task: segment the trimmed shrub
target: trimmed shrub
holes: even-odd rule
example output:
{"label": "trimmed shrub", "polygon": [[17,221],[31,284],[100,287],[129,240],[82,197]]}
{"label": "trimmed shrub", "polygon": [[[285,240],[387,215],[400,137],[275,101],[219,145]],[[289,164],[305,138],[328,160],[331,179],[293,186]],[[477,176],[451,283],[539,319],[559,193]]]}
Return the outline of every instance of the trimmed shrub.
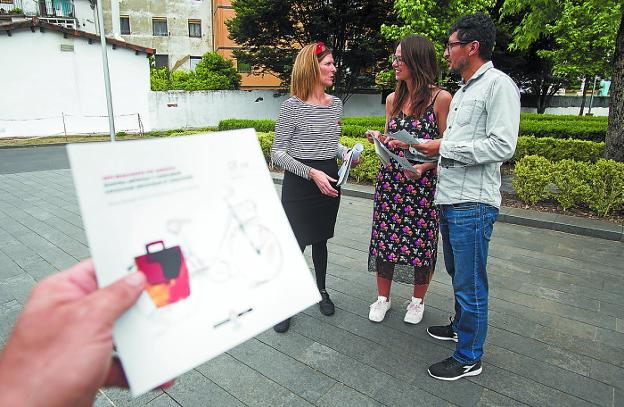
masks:
{"label": "trimmed shrub", "polygon": [[383,129],[385,126],[385,116],[373,116],[369,117],[346,117],[342,119],[342,125],[353,125],[365,127],[368,129]]}
{"label": "trimmed shrub", "polygon": [[227,119],[219,122],[218,131],[238,129],[245,128],[254,128],[258,132],[273,132],[275,129],[275,121],[271,120],[262,120],[240,119]]}
{"label": "trimmed shrub", "polygon": [[574,139],[595,141],[600,142],[605,140],[607,129],[607,123],[602,121],[582,121],[564,120],[561,119],[557,120],[521,120],[520,125],[520,130],[519,134],[523,136],[548,137],[559,138],[570,138]]}
{"label": "trimmed shrub", "polygon": [[566,159],[571,159],[577,161],[592,162],[596,162],[603,156],[604,148],[604,143],[581,140],[572,140],[560,139],[549,137],[540,138],[528,137],[519,137],[515,153],[512,161],[518,161],[524,157],[530,155],[538,155],[553,161],[558,161]]}
{"label": "trimmed shrub", "polygon": [[[553,163],[542,157],[536,156],[526,156],[516,163],[512,183],[519,197],[528,204],[534,204],[541,200],[552,197],[558,201],[564,208],[568,208],[584,204],[600,216],[604,216],[614,211],[624,210],[624,163],[601,159],[594,163],[575,162],[571,160],[564,160]],[[551,182],[559,189],[555,193],[548,192],[548,187]]]}
{"label": "trimmed shrub", "polygon": [[543,157],[534,155],[530,155],[524,157],[516,163],[514,170],[514,176],[512,180],[512,184],[519,198],[527,204],[534,205],[539,201],[548,198],[550,194],[547,187],[551,181],[552,173],[552,165],[550,161]]}
{"label": "trimmed shrub", "polygon": [[343,124],[341,127],[341,136],[346,137],[355,138],[359,138],[361,143],[363,138],[365,138],[365,134],[367,130],[372,129],[381,131],[383,128],[381,129],[377,127],[369,126],[365,126],[353,125]]}
{"label": "trimmed shrub", "polygon": [[571,121],[577,122],[587,121],[608,123],[608,116],[590,116],[568,115],[547,114],[527,113],[521,113],[521,120],[552,121],[560,121],[562,120],[570,122]]}
{"label": "trimmed shrub", "polygon": [[590,186],[591,164],[566,159],[558,162],[553,166],[553,182],[559,191],[552,195],[562,207],[566,210],[588,200],[592,191]]}
{"label": "trimmed shrub", "polygon": [[349,148],[353,147],[356,143],[361,143],[365,149],[361,154],[362,159],[358,166],[351,168],[349,176],[357,182],[367,181],[373,183],[375,182],[376,175],[380,164],[379,158],[375,152],[374,145],[361,137],[341,137],[341,143]]}
{"label": "trimmed shrub", "polygon": [[600,216],[604,216],[613,210],[619,210],[624,208],[624,163],[620,163],[612,160],[607,160],[601,159],[590,168],[589,179],[589,183],[591,190],[587,203],[590,209],[597,212]]}

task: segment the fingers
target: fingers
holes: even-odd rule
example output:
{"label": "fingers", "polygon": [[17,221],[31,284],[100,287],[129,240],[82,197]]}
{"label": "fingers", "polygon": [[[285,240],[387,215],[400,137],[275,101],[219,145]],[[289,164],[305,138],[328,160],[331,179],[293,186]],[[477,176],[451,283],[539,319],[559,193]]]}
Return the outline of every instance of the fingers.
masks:
{"label": "fingers", "polygon": [[112,324],[115,320],[136,302],[145,286],[145,275],[139,272],[135,272],[128,275],[110,285],[95,292],[88,297],[89,304],[87,306],[100,313],[99,317],[102,318],[104,323]]}

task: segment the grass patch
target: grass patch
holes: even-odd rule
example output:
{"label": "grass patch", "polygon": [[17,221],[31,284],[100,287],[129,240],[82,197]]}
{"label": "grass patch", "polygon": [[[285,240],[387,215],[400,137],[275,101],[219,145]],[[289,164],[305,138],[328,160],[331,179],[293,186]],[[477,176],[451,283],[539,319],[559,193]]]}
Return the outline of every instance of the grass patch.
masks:
{"label": "grass patch", "polygon": [[[72,135],[67,137],[63,136],[35,137],[31,138],[0,138],[0,147],[5,147],[9,146],[16,147],[56,144],[61,144],[85,142],[95,142],[110,141],[110,135]],[[207,132],[216,131],[217,127],[205,127],[207,128],[185,129],[180,129],[157,131],[149,132],[142,135],[138,134],[130,134],[120,131],[115,139],[119,141],[145,139],[163,137],[172,137],[202,133]]]}

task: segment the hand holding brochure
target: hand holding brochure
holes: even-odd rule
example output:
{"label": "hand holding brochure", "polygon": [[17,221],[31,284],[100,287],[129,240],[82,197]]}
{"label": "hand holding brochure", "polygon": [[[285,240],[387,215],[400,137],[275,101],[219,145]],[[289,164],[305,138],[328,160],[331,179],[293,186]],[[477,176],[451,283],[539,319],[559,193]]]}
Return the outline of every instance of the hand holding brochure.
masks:
{"label": "hand holding brochure", "polygon": [[377,137],[373,137],[373,140],[375,147],[376,152],[384,165],[387,165],[391,162],[390,159],[391,158],[397,163],[402,171],[406,171],[410,172],[417,173],[412,164],[404,157],[395,154],[388,149]]}
{"label": "hand holding brochure", "polygon": [[346,185],[348,177],[353,161],[359,160],[360,155],[363,150],[362,144],[356,143],[353,148],[348,151],[338,172],[339,180],[338,178],[337,186],[342,186]]}
{"label": "hand holding brochure", "polygon": [[113,337],[133,395],[142,394],[228,350],[320,300],[320,296],[285,216],[253,129],[184,137],[110,143],[71,144],[67,147],[80,206],[99,285],[107,286],[132,271],[144,272],[147,282],[146,289],[135,305],[114,323]]}
{"label": "hand holding brochure", "polygon": [[430,139],[416,138],[405,130],[403,129],[399,131],[391,134],[390,133],[390,137],[410,145],[409,149],[409,152],[414,156],[414,160],[422,162],[438,162],[439,155],[432,157],[427,156],[414,148],[410,146],[416,144],[422,144],[426,143],[430,141]]}

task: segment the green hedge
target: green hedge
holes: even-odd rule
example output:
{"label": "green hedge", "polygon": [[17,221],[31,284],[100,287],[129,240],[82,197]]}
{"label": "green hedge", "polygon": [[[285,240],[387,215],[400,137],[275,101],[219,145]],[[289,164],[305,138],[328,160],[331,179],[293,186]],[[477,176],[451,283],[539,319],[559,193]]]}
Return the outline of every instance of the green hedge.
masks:
{"label": "green hedge", "polygon": [[247,128],[255,128],[256,131],[261,132],[271,132],[275,130],[275,120],[262,120],[240,119],[228,119],[220,121],[218,127],[219,131],[236,129]]}
{"label": "green hedge", "polygon": [[[528,155],[540,155],[551,161],[558,161],[566,159],[572,159],[578,161],[597,162],[603,155],[604,147],[604,143],[579,140],[571,140],[552,138],[519,137],[515,154],[512,161],[516,161]],[[260,132],[273,132],[273,122],[269,120],[225,120],[220,122],[219,130],[227,130],[231,129],[253,127]],[[362,140],[366,130],[372,128],[380,131],[380,127],[351,125],[343,124],[342,129],[342,137],[353,138],[358,138],[362,144],[369,144]]]}
{"label": "green hedge", "polygon": [[378,128],[383,129],[385,126],[385,116],[372,116],[368,117],[346,117],[342,119],[342,125],[355,125],[370,128]]}
{"label": "green hedge", "polygon": [[560,161],[566,159],[572,159],[578,161],[591,162],[595,162],[602,158],[604,150],[604,143],[591,141],[566,139],[560,139],[549,137],[538,138],[529,136],[524,137],[519,137],[516,150],[512,161],[517,161],[526,156],[533,155],[538,155],[552,161]]}
{"label": "green hedge", "polygon": [[602,121],[583,121],[561,120],[521,120],[520,125],[520,130],[519,134],[524,136],[529,135],[537,137],[571,138],[574,139],[595,141],[599,142],[605,140],[607,129],[607,123]]}
{"label": "green hedge", "polygon": [[[360,137],[341,137],[341,143],[348,147],[352,147],[357,143],[361,143],[365,149],[361,154],[363,160],[361,164],[351,169],[350,174],[350,179],[360,182],[367,181],[373,183],[379,168],[379,159],[375,152],[373,144],[370,143]],[[266,162],[271,166],[271,159],[270,152],[275,133],[263,133],[259,132],[258,136]]]}
{"label": "green hedge", "polygon": [[[602,216],[614,211],[624,210],[624,164],[609,160],[600,159],[595,162],[581,162],[568,159],[553,161],[543,157],[534,155],[527,155],[516,162],[512,183],[520,199],[529,204],[533,205],[542,200],[552,198],[559,202],[564,209],[582,205],[587,206],[593,211]],[[351,147],[359,142],[365,147],[362,153],[363,160],[361,164],[351,170],[350,179],[360,182],[367,182],[374,183],[379,166],[379,161],[372,144],[364,141],[359,137],[341,137],[341,143],[346,146]],[[267,163],[271,164],[270,152],[274,136],[273,132],[257,134]],[[564,140],[554,140],[559,142]]]}
{"label": "green hedge", "polygon": [[542,200],[553,198],[565,209],[576,206],[586,206],[599,215],[604,216],[611,212],[624,210],[624,164],[609,160],[600,159],[596,163],[578,162],[571,160],[563,160],[556,162],[552,162],[542,157],[533,155],[524,157],[516,163],[512,183],[520,199],[529,204],[534,204]]}
{"label": "green hedge", "polygon": [[[607,129],[607,121],[602,118],[593,118],[587,119],[577,116],[568,116],[546,115],[546,118],[536,117],[541,115],[531,114],[522,114],[519,136],[550,137],[563,139],[567,138],[600,142],[605,140]],[[363,136],[365,129],[383,130],[385,125],[384,117],[372,116],[374,117],[346,117],[342,119],[343,135],[351,137]],[[252,120],[228,119],[219,122],[219,130],[253,127],[258,131],[274,131],[275,122],[271,120]]]}
{"label": "green hedge", "polygon": [[608,123],[608,116],[590,116],[568,115],[547,114],[527,113],[521,113],[521,120],[527,120],[550,121],[557,121],[561,120],[570,121],[581,122],[585,121],[598,122]]}

